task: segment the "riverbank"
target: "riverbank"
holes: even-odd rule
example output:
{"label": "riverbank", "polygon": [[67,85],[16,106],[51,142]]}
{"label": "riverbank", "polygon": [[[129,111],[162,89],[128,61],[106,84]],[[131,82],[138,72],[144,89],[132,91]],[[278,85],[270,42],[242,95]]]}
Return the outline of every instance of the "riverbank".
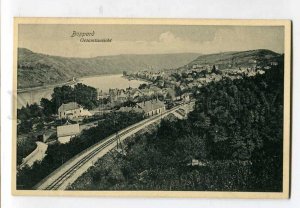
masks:
{"label": "riverbank", "polygon": [[35,87],[33,88],[20,89],[16,92],[18,93],[17,100],[18,98],[17,105],[19,109],[28,104],[30,105],[34,103],[39,103],[42,98],[50,99],[54,88],[59,86],[68,85],[73,86],[79,83],[81,83],[85,85],[90,86],[98,90],[103,92],[108,93],[110,89],[118,88],[119,89],[125,89],[129,87],[138,88],[141,84],[146,83],[145,81],[135,80],[130,81],[121,74],[99,74],[101,75],[86,76],[74,79],[74,81],[71,81],[44,86]]}
{"label": "riverbank", "polygon": [[107,76],[118,75],[122,75],[118,73],[119,74],[108,73],[110,74],[89,75],[88,75],[77,78],[76,79],[74,82],[73,80],[71,81],[64,82],[53,84],[52,84],[41,86],[26,88],[17,89],[17,93],[32,92],[30,91],[44,90],[56,87],[59,87],[65,85],[73,85],[77,83],[81,80],[85,78],[100,77]]}
{"label": "riverbank", "polygon": [[124,75],[122,76],[130,81],[131,80],[137,80],[145,82],[149,84],[152,84],[152,82],[146,79],[141,78],[139,77],[135,77],[127,75]]}
{"label": "riverbank", "polygon": [[123,74],[117,73],[106,73],[108,74],[104,74],[92,75],[86,75],[78,78],[78,80],[85,78],[102,77],[105,76],[122,75]]}
{"label": "riverbank", "polygon": [[17,89],[17,93],[22,93],[36,91],[40,90],[44,90],[56,87],[59,87],[65,85],[72,85],[77,83],[78,82],[77,78],[74,82],[74,80],[66,82],[58,83],[50,85],[40,86],[28,88]]}
{"label": "riverbank", "polygon": [[121,74],[118,74],[110,73],[108,74],[91,75],[83,76],[78,78],[77,77],[75,81],[71,80],[73,81],[64,82],[60,83],[52,84],[41,86],[26,88],[17,89],[17,93],[22,93],[36,91],[40,90],[44,90],[56,87],[59,87],[65,85],[73,85],[77,83],[83,79],[88,78],[100,77],[107,76],[122,75],[122,77],[123,77],[130,81],[131,80],[136,80],[146,82],[150,84],[152,82],[148,80],[142,78],[129,76],[125,76]]}

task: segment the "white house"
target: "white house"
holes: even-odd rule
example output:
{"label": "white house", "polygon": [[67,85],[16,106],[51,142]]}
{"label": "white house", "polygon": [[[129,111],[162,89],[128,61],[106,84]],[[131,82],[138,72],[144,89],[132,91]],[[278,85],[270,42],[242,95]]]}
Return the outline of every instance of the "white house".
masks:
{"label": "white house", "polygon": [[88,114],[86,109],[85,111],[82,106],[75,102],[68,102],[70,103],[62,104],[58,109],[58,113],[59,119],[63,119],[63,118],[67,119],[71,119],[80,117],[85,116],[90,116],[89,112]]}
{"label": "white house", "polygon": [[181,96],[183,100],[183,101],[187,102],[191,101],[190,100],[191,93],[183,93],[185,94],[181,94],[183,95]]}
{"label": "white house", "polygon": [[64,144],[70,142],[71,138],[72,138],[79,134],[80,133],[79,124],[71,124],[67,123],[66,125],[58,126],[57,129],[57,134],[58,140],[59,142]]}

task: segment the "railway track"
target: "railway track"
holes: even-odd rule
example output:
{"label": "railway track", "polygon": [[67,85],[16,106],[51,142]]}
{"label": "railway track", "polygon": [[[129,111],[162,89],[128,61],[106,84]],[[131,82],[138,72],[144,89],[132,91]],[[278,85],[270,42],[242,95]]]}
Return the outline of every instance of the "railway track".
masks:
{"label": "railway track", "polygon": [[[38,184],[35,188],[37,189],[48,190],[57,190],[61,187],[64,182],[74,175],[77,170],[84,165],[89,161],[95,156],[107,147],[117,141],[117,136],[115,135],[111,135],[105,139],[95,144],[86,150],[78,154],[83,154],[87,153],[87,154],[65,171],[57,178],[45,187],[42,186],[43,182],[42,184]],[[180,108],[183,104],[180,105],[175,107],[169,110],[168,110],[163,113],[152,117],[142,121],[136,124],[134,124],[118,132],[118,136],[120,137],[124,136],[128,133],[135,130],[140,127],[148,123],[150,124],[153,121],[159,118],[161,118]],[[48,180],[42,180],[45,182]]]}

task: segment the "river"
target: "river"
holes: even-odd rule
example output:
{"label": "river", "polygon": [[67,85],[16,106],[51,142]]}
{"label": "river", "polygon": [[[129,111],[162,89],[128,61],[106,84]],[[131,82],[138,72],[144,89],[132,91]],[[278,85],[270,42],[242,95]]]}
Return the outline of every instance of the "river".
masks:
{"label": "river", "polygon": [[[123,77],[121,73],[116,75],[105,75],[89,77],[78,78],[78,83],[82,83],[89,86],[93,87],[100,91],[101,89],[104,93],[109,91],[109,89],[114,88],[125,89],[129,87],[136,88],[141,84],[145,83],[144,81],[138,80],[129,80]],[[54,87],[48,87],[46,88],[23,92],[18,92],[17,99],[17,107],[20,108],[28,103],[29,104],[38,103],[38,105],[41,99],[41,98],[45,98],[50,99],[53,92]]]}

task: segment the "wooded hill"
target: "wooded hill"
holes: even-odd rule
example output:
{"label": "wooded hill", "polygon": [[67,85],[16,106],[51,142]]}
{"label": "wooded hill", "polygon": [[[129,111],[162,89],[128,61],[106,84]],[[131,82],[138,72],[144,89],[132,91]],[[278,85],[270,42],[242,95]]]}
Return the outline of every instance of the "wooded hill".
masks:
{"label": "wooded hill", "polygon": [[105,56],[89,58],[71,58],[56,56],[52,56],[44,54],[36,53],[24,48],[18,48],[18,89],[30,88],[31,87],[41,86],[65,82],[68,81],[74,77],[79,77],[92,75],[113,74],[119,74],[124,71],[133,72],[145,69],[157,70],[177,68],[193,60],[199,56],[199,54],[193,53],[165,54],[153,54],[137,55],[131,54],[125,55]]}
{"label": "wooded hill", "polygon": [[263,49],[260,49],[256,50],[243,51],[233,52],[227,52],[204,55],[201,55],[197,58],[185,66],[187,67],[191,67],[194,65],[217,65],[219,69],[229,68],[244,67],[249,67],[254,65],[255,64],[263,66],[273,61],[277,61],[277,59],[282,55],[269,50]]}
{"label": "wooded hill", "polygon": [[194,53],[162,54],[145,54],[139,55],[131,54],[125,55],[105,56],[89,58],[72,58],[56,56],[52,56],[44,54],[36,53],[24,48],[18,48],[18,89],[21,89],[40,86],[46,86],[51,84],[62,83],[70,80],[74,77],[78,77],[94,75],[111,74],[118,74],[124,72],[122,71],[134,72],[146,69],[155,71],[165,69],[189,68],[195,65],[200,65],[211,64],[217,65],[219,69],[253,65],[254,64],[261,64],[268,63],[277,59],[281,55],[272,51],[263,49],[237,52],[227,52],[205,55],[201,55]]}
{"label": "wooded hill", "polygon": [[[163,120],[155,132],[137,136],[135,141],[128,145],[126,157],[119,157],[108,163],[102,160],[81,177],[69,188],[75,190],[134,190],[219,191],[282,192],[283,158],[283,87],[284,57],[280,56],[278,60],[278,65],[273,67],[264,74],[235,80],[225,79],[218,82],[213,82],[200,89],[196,97],[195,109],[188,116],[187,120]],[[199,165],[191,166],[192,159],[200,161]]]}

